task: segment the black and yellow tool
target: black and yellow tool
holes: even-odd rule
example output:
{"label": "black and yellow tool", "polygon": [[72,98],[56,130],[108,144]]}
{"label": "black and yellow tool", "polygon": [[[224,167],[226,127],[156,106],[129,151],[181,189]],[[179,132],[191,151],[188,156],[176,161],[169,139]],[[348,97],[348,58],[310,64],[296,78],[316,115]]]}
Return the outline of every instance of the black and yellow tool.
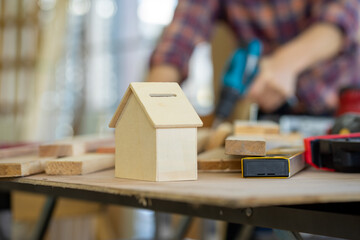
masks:
{"label": "black and yellow tool", "polygon": [[292,176],[301,170],[305,167],[304,151],[300,148],[279,148],[268,151],[266,156],[260,157],[246,157],[242,158],[241,162],[242,170],[242,176],[246,178],[250,177],[257,178],[261,177],[270,178],[288,178]]}

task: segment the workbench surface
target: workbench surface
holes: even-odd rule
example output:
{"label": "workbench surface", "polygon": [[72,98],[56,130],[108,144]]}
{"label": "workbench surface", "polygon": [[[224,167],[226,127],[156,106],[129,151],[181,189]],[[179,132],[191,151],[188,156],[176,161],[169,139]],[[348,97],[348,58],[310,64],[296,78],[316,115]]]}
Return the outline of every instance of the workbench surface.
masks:
{"label": "workbench surface", "polygon": [[[199,173],[198,181],[166,182],[150,182],[130,180],[115,178],[113,169],[80,176],[54,176],[39,174],[27,177],[4,179],[0,181],[2,188],[10,184],[12,189],[26,190],[48,188],[65,191],[72,190],[109,194],[113,196],[135,197],[142,206],[151,205],[151,199],[155,199],[199,205],[203,204],[221,207],[236,208],[271,206],[339,202],[360,202],[360,174],[350,174],[327,172],[309,168],[288,179],[273,179],[267,178],[247,179],[241,178],[240,173]],[[47,189],[45,193],[52,193]]]}
{"label": "workbench surface", "polygon": [[[139,208],[143,208],[163,212],[176,213],[189,216],[194,216],[244,224],[296,231],[352,239],[357,239],[360,235],[360,174],[348,174],[327,172],[309,168],[288,179],[244,179],[240,177],[240,173],[199,173],[198,181],[168,182],[151,182],[128,180],[115,178],[113,169],[80,176],[51,176],[44,174],[40,174],[27,177],[0,179],[0,190],[10,191],[19,190],[48,195],[48,200],[44,206],[43,215],[48,216],[50,211],[48,210],[54,203],[58,197],[66,197]],[[46,229],[46,222],[39,221],[39,230]]]}

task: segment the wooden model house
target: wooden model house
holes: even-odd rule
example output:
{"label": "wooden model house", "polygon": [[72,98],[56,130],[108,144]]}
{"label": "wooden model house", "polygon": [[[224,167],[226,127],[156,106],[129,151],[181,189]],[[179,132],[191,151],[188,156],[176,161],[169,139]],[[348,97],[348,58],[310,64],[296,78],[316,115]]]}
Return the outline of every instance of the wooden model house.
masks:
{"label": "wooden model house", "polygon": [[197,179],[197,127],[202,126],[202,122],[190,103],[177,83],[131,83],[109,125],[110,128],[115,128],[116,145],[115,166],[115,177],[124,178],[154,181],[166,181],[193,180]]}

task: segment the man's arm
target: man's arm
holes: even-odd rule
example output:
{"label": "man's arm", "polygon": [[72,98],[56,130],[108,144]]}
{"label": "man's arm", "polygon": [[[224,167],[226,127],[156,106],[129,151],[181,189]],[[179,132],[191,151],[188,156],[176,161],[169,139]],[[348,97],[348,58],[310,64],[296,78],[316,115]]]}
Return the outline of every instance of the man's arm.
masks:
{"label": "man's arm", "polygon": [[186,78],[188,73],[188,63],[194,48],[199,42],[209,42],[215,22],[219,16],[220,6],[219,4],[220,0],[180,0],[174,14],[173,20],[164,32],[150,59],[150,72],[147,81],[176,81],[180,82]]}
{"label": "man's arm", "polygon": [[[252,100],[258,103],[265,112],[270,112],[275,110],[282,105],[285,100],[295,95],[296,81],[298,74],[310,67],[320,62],[331,58],[339,53],[344,43],[344,39],[343,34],[337,26],[327,23],[317,23],[293,40],[281,47],[270,56],[263,58],[260,64],[260,72],[250,89],[248,95]],[[329,105],[336,105],[336,96],[329,96]]]}

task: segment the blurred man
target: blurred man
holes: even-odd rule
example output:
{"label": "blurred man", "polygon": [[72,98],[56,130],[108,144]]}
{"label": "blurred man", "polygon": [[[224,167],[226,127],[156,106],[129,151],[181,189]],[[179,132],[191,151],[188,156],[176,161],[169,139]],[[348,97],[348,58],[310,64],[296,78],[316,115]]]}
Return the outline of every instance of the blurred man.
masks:
{"label": "blurred man", "polygon": [[359,85],[358,56],[357,32],[358,26],[358,0],[227,0],[180,0],[172,22],[166,29],[151,58],[151,68],[147,81],[174,81],[181,82],[187,77],[189,59],[196,44],[205,41],[210,41],[215,22],[219,20],[225,21],[235,33],[239,43],[246,43],[257,37],[264,45],[264,53],[260,63],[260,71],[248,92],[247,97],[256,102],[264,112],[273,112],[281,106],[289,98],[296,96],[299,101],[296,107],[296,112],[312,114],[322,114],[332,112],[338,105],[338,90],[345,86]]}

